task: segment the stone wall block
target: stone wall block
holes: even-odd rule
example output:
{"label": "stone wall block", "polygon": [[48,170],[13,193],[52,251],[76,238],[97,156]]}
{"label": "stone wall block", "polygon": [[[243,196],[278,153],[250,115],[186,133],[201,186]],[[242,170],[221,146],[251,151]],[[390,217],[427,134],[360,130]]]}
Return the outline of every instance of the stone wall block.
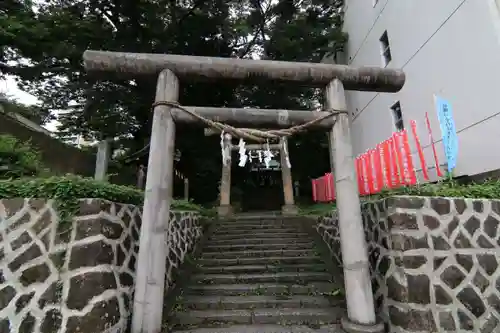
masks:
{"label": "stone wall block", "polygon": [[[386,322],[390,332],[496,332],[500,331],[500,200],[476,200],[457,198],[413,197],[402,196],[362,204],[362,214],[368,246],[375,300],[380,315]],[[319,218],[316,229],[332,252],[332,259],[341,257],[337,219],[334,213],[327,217]]]}
{"label": "stone wall block", "polygon": [[[125,332],[130,318],[130,303],[133,295],[142,213],[140,207],[97,199],[84,199],[80,201],[80,208],[73,221],[59,221],[58,213],[50,199],[18,199],[0,200],[0,261],[0,332],[19,333],[82,333]],[[167,285],[171,285],[176,271],[202,234],[198,215],[191,212],[172,212],[168,232],[169,259],[166,264],[171,267],[166,276]]]}

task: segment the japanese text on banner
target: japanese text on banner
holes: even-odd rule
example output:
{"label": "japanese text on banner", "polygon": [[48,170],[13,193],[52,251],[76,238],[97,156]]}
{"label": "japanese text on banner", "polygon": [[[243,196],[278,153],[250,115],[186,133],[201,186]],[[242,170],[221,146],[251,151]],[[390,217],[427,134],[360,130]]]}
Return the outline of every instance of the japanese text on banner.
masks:
{"label": "japanese text on banner", "polygon": [[435,96],[435,102],[437,110],[438,118],[440,125],[445,153],[447,159],[448,167],[448,171],[450,172],[456,167],[456,163],[458,151],[458,139],[455,125],[453,117],[452,108],[449,102],[440,97]]}

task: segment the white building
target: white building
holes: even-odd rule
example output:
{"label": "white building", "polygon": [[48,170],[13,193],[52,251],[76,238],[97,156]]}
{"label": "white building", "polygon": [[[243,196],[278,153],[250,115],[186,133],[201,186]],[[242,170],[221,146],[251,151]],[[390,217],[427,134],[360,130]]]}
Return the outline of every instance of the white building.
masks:
{"label": "white building", "polygon": [[[425,112],[428,112],[441,164],[446,164],[441,140],[441,134],[433,95],[438,95],[451,103],[459,141],[459,151],[455,175],[473,175],[500,169],[500,52],[500,0],[345,0],[345,17],[344,30],[350,35],[346,51],[339,62],[355,66],[385,66],[391,68],[402,68],[406,74],[406,84],[400,92],[393,94],[362,92],[347,92],[348,106],[352,110],[354,147],[356,156],[389,137],[401,125],[400,116],[404,126],[410,131],[410,119],[418,122],[418,133],[422,141],[428,165],[433,165],[432,151],[425,124]],[[419,169],[419,162],[415,159],[415,164]],[[436,173],[431,169],[431,176]]]}

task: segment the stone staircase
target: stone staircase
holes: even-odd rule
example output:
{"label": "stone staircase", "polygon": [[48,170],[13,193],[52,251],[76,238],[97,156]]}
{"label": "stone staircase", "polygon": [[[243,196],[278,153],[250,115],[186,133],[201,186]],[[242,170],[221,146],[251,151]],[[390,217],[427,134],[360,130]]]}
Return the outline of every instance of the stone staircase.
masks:
{"label": "stone staircase", "polygon": [[167,320],[168,332],[217,333],[230,333],[341,332],[340,320],[344,313],[344,299],[338,281],[339,277],[332,275],[315,248],[313,238],[301,228],[300,222],[297,218],[246,216],[240,219],[220,222],[204,245],[201,256],[196,262],[196,267],[191,279],[183,289],[172,312]]}

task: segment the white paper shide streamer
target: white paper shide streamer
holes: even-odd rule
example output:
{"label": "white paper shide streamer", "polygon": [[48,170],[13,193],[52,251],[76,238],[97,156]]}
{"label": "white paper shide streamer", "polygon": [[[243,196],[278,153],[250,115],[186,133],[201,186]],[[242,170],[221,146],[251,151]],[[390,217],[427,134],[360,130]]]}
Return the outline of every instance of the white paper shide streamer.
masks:
{"label": "white paper shide streamer", "polygon": [[274,156],[271,151],[270,149],[269,142],[267,142],[266,146],[266,150],[264,152],[264,162],[266,166],[266,168],[268,168],[270,167],[270,163],[272,159]]}

